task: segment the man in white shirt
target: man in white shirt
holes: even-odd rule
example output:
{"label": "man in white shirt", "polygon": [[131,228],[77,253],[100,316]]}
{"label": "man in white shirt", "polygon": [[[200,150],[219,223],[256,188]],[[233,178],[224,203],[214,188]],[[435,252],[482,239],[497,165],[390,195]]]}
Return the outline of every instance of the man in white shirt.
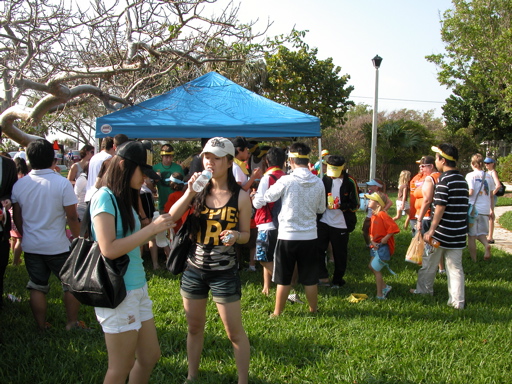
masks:
{"label": "man in white shirt", "polygon": [[249,171],[245,162],[249,159],[250,155],[250,146],[245,138],[239,136],[232,141],[235,148],[235,156],[232,169],[233,169],[233,173],[237,182],[241,186],[244,191],[248,191],[251,187],[254,181],[261,178],[262,174],[260,168],[253,169],[251,175]]}
{"label": "man in white shirt", "polygon": [[[41,139],[31,142],[27,148],[27,155],[33,170],[27,175],[17,181],[12,190],[13,216],[14,221],[23,238],[22,243],[27,271],[29,275],[29,281],[27,287],[30,291],[30,307],[40,331],[48,328],[46,321],[47,304],[46,295],[49,290],[49,280],[51,273],[59,277],[62,266],[69,255],[70,243],[65,232],[67,222],[74,238],[79,235],[80,227],[76,208],[77,200],[70,181],[51,170],[54,158],[54,152],[52,144],[46,140]],[[77,319],[80,304],[71,293],[65,291],[63,300],[66,308],[67,321],[66,329],[70,329],[84,326]]]}
{"label": "man in white shirt", "polygon": [[296,264],[298,271],[298,282],[304,286],[310,312],[317,312],[318,290],[317,226],[317,214],[322,214],[326,208],[325,188],[321,180],[310,172],[308,165],[310,149],[305,143],[295,143],[290,146],[288,160],[293,171],[290,175],[283,176],[265,192],[264,197],[265,202],[274,202],[281,198],[282,206],[279,216],[278,238],[275,255],[273,281],[277,284],[276,301],[274,312],[271,316],[279,316],[284,309],[290,291],[293,272]]}
{"label": "man in white shirt", "polygon": [[27,161],[26,153],[23,147],[19,147],[19,148],[18,152],[14,155],[14,159],[18,158],[22,158],[23,160]]}
{"label": "man in white shirt", "polygon": [[97,153],[90,159],[89,164],[88,175],[86,189],[85,202],[89,201],[96,190],[95,185],[102,165],[104,161],[111,158],[115,153],[114,142],[113,138],[109,137],[105,137],[102,141],[101,146],[101,151]]}

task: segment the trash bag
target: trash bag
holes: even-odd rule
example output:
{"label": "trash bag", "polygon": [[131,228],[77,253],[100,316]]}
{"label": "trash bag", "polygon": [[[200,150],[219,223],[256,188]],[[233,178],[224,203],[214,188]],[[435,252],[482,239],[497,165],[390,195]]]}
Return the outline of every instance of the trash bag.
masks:
{"label": "trash bag", "polygon": [[422,259],[425,246],[424,240],[422,235],[420,231],[417,231],[409,246],[405,257],[405,261],[413,263],[422,266]]}

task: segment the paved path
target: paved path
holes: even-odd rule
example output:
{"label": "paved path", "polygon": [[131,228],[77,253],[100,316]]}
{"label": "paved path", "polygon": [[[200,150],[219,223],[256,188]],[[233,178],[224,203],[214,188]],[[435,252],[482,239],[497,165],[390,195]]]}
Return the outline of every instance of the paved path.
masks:
{"label": "paved path", "polygon": [[512,206],[501,206],[495,208],[495,212],[496,218],[495,223],[494,236],[495,244],[491,245],[494,247],[497,247],[510,254],[512,254],[512,232],[505,229],[498,223],[498,218],[505,212],[512,210]]}

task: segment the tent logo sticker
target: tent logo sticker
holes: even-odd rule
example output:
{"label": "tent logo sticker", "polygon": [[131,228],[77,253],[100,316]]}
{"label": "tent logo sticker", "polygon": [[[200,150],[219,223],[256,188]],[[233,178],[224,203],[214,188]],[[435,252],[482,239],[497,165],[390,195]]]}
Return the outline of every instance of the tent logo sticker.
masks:
{"label": "tent logo sticker", "polygon": [[106,124],[102,125],[100,129],[103,134],[108,134],[112,132],[112,128],[109,124]]}

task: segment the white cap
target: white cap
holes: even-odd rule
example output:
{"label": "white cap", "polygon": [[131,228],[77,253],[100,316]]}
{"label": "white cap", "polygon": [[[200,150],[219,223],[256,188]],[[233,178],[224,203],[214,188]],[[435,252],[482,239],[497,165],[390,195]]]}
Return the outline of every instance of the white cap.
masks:
{"label": "white cap", "polygon": [[221,137],[214,137],[209,140],[204,147],[200,155],[207,153],[211,153],[219,157],[224,157],[229,154],[234,157],[235,155],[235,150],[232,142],[228,139]]}

